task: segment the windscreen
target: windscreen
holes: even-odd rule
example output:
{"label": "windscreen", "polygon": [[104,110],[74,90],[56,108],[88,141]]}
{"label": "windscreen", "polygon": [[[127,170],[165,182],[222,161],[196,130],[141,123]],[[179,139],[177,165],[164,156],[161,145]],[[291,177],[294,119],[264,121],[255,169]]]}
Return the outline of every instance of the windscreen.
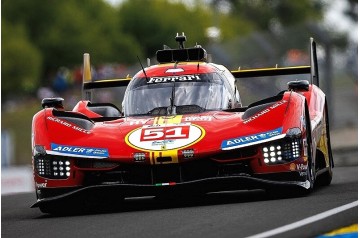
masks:
{"label": "windscreen", "polygon": [[216,73],[200,74],[163,77],[135,78],[130,82],[126,92],[123,107],[125,116],[146,115],[168,115],[175,111],[178,114],[194,113],[209,110],[218,110],[228,107],[229,98],[220,75]]}

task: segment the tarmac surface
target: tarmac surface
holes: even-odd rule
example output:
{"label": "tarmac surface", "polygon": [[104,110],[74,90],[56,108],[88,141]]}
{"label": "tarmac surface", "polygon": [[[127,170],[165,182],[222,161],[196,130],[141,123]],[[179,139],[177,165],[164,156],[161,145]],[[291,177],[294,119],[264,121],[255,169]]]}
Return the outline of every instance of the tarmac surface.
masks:
{"label": "tarmac surface", "polygon": [[[281,229],[281,233],[271,237],[291,238],[316,237],[336,229],[352,225],[358,222],[357,204],[358,194],[357,166],[334,167],[334,177],[330,186],[318,187],[309,196],[301,197],[287,197],[276,199],[269,198],[262,190],[214,193],[198,199],[194,197],[182,198],[172,201],[159,200],[150,198],[135,198],[110,204],[110,210],[97,211],[70,216],[52,216],[43,214],[36,208],[29,208],[35,200],[35,193],[30,193],[2,196],[2,220],[1,229],[2,237],[48,238],[50,233],[52,237],[88,237],[135,237],[139,238],[194,237],[246,237],[250,236],[259,237],[270,237],[257,234]],[[336,213],[333,211],[355,203],[351,208]],[[283,229],[291,225],[292,229]]]}

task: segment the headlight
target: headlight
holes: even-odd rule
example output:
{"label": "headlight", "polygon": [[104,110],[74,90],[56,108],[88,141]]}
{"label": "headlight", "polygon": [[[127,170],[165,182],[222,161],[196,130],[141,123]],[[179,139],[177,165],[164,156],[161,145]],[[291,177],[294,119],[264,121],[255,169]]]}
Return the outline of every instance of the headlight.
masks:
{"label": "headlight", "polygon": [[35,171],[36,171],[38,175],[45,178],[54,179],[66,179],[70,177],[71,171],[71,164],[70,160],[66,158],[62,158],[57,156],[52,156],[48,155],[46,156],[37,156],[34,160]]}
{"label": "headlight", "polygon": [[262,149],[263,160],[265,164],[278,164],[290,162],[299,158],[300,158],[301,154],[301,139],[299,138],[289,139],[270,143],[263,146]]}
{"label": "headlight", "polygon": [[264,146],[262,150],[263,150],[264,163],[268,164],[273,163],[275,163],[279,161],[282,161],[282,146],[279,144],[272,144],[270,145]]}

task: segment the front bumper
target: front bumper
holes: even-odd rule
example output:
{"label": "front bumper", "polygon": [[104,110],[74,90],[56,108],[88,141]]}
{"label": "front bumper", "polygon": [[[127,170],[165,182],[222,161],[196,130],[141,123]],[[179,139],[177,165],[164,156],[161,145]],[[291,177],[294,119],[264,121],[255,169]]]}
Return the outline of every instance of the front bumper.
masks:
{"label": "front bumper", "polygon": [[[105,184],[74,188],[70,191],[59,195],[40,199],[30,207],[37,207],[51,205],[61,202],[67,203],[68,202],[72,203],[81,202],[91,197],[98,196],[105,198],[109,197],[113,198],[120,197],[118,198],[144,196],[155,196],[170,192],[183,193],[203,193],[224,191],[237,190],[267,189],[275,187],[279,188],[294,187],[302,188],[306,190],[310,187],[308,181],[278,181],[252,177],[244,175],[238,175],[232,176],[207,178],[185,182],[177,183],[164,183],[153,185],[129,184]],[[46,188],[49,189],[57,189],[55,188]]]}

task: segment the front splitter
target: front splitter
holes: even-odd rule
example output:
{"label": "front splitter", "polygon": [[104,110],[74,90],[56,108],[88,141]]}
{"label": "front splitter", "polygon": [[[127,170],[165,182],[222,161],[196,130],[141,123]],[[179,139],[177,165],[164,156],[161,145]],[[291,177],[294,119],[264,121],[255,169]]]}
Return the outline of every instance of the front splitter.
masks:
{"label": "front splitter", "polygon": [[265,189],[277,187],[277,188],[298,187],[308,190],[310,186],[308,181],[276,181],[257,178],[241,175],[236,176],[216,177],[196,180],[178,183],[171,182],[167,183],[161,183],[154,185],[132,184],[105,184],[82,187],[57,196],[40,199],[30,207],[35,207],[51,205],[60,202],[69,202],[84,199],[93,196],[100,196],[105,197],[109,196],[114,197],[154,196],[160,195],[164,193],[174,192],[183,193],[203,193],[236,190],[240,190]]}

